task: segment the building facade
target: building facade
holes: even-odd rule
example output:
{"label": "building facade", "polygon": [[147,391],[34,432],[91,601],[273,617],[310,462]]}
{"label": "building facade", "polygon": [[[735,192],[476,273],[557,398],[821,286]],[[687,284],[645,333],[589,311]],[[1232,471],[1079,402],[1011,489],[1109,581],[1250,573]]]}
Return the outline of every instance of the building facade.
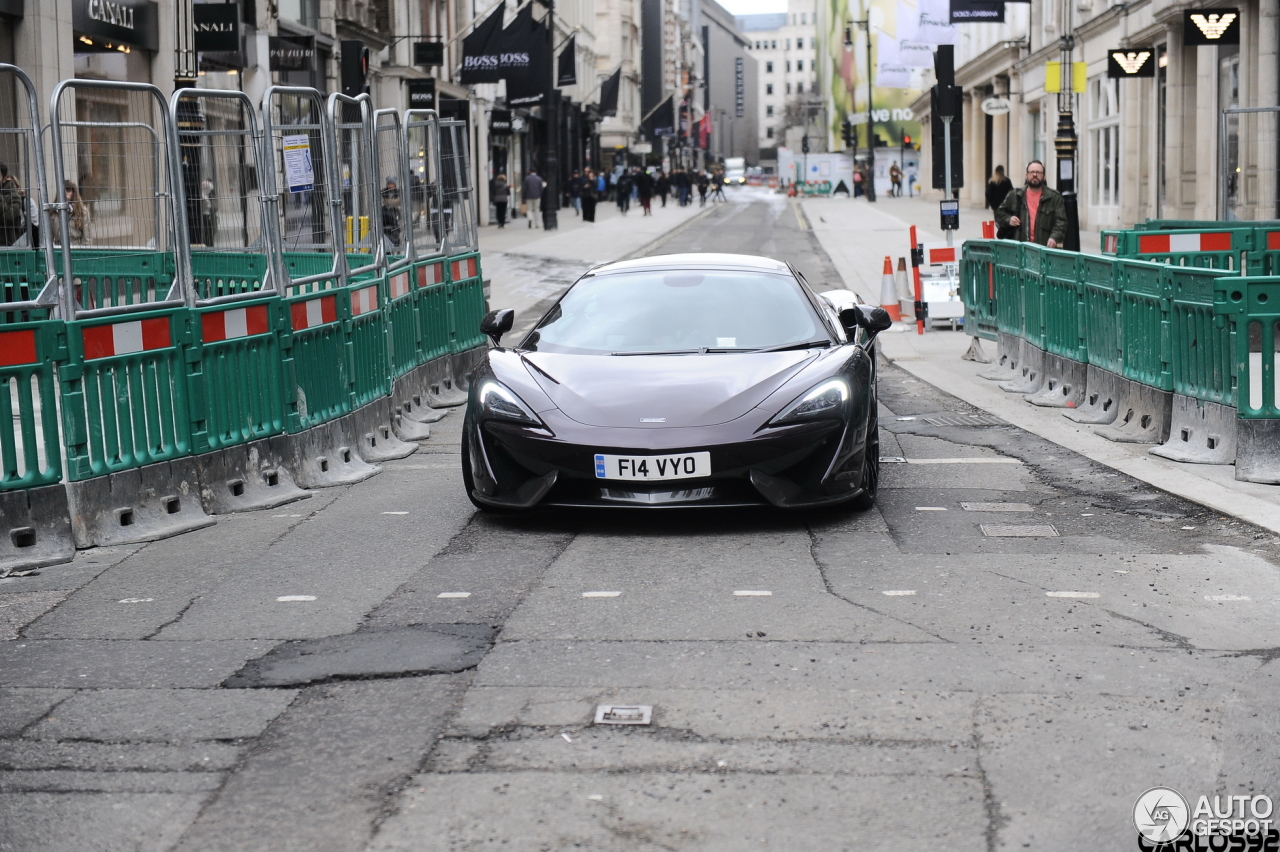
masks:
{"label": "building facade", "polygon": [[733,16],[712,0],[702,0],[703,88],[703,111],[709,116],[710,130],[706,152],[712,162],[720,162],[729,157],[741,157],[754,166],[759,160],[758,131],[758,67],[748,37],[738,30]]}
{"label": "building facade", "polygon": [[[1157,0],[1112,5],[1101,0],[1038,0],[1026,6],[1010,4],[1007,23],[963,25],[957,47],[956,83],[964,87],[965,186],[961,198],[971,207],[983,207],[984,183],[995,164],[1005,164],[1017,186],[1029,159],[1044,160],[1052,185],[1058,172],[1054,143],[1062,107],[1069,107],[1077,138],[1076,187],[1082,229],[1125,227],[1148,218],[1209,219],[1224,217],[1268,219],[1277,217],[1277,112],[1235,113],[1231,110],[1276,107],[1280,102],[1280,56],[1280,1],[1252,0],[1237,5],[1239,45],[1185,45],[1188,16],[1196,7]],[[1061,60],[1060,38],[1066,33],[1074,38],[1071,60],[1085,65],[1084,92],[1062,96],[1046,91],[1046,62]],[[1109,55],[1150,52],[1151,77],[1108,78]],[[992,97],[1009,100],[1008,114],[987,115],[981,105]],[[928,99],[922,97],[915,106],[927,122]]]}
{"label": "building facade", "polygon": [[818,87],[818,55],[816,10],[813,0],[790,0],[787,12],[738,16],[738,26],[750,43],[750,50],[757,63],[758,142],[763,160],[776,160],[776,148],[787,145],[788,129],[800,128],[798,134],[792,131],[791,136],[812,135],[813,150],[825,150],[825,134],[819,132],[822,103]]}

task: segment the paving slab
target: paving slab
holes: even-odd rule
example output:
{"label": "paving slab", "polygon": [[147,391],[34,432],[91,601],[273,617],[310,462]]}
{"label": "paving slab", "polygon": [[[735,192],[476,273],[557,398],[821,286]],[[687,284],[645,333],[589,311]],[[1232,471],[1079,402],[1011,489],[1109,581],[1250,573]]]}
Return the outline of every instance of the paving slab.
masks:
{"label": "paving slab", "polygon": [[233,740],[257,737],[270,721],[286,709],[297,693],[291,690],[124,689],[102,689],[80,692],[61,703],[54,714],[28,729],[24,734],[30,738],[64,740],[91,740],[103,742],[180,742],[198,740]]}

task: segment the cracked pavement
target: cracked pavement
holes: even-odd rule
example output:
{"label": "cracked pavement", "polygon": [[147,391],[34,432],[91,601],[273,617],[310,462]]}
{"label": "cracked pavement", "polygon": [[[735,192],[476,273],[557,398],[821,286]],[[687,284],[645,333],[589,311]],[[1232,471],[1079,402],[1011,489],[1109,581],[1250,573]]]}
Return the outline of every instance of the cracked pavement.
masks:
{"label": "cracked pavement", "polygon": [[[1280,546],[1275,537],[1129,478],[1011,426],[933,426],[927,415],[982,413],[888,364],[881,364],[880,423],[885,463],[879,505],[871,511],[538,512],[519,516],[476,514],[461,491],[457,413],[435,424],[423,449],[367,481],[266,512],[223,517],[216,526],[157,543],[83,551],[73,563],[0,582],[0,701],[0,850],[248,850],[338,852],[409,850],[911,850],[1134,849],[1133,802],[1159,783],[1190,795],[1280,793],[1275,747],[1280,641]],[[790,201],[746,192],[669,237],[656,251],[755,251],[795,260],[812,282],[838,278]],[[597,704],[652,704],[651,726],[593,725]],[[1051,537],[985,536],[982,526],[1052,526]]]}

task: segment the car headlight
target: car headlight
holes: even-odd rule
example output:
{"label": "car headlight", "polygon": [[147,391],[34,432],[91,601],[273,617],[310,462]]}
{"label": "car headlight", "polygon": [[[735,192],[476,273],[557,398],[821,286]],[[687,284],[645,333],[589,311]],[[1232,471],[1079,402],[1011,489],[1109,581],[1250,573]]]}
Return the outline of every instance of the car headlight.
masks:
{"label": "car headlight", "polygon": [[849,385],[844,379],[834,378],[823,381],[795,400],[769,421],[769,425],[778,425],[804,420],[829,417],[842,413],[850,395]]}
{"label": "car headlight", "polygon": [[538,426],[544,426],[540,418],[513,392],[495,380],[486,380],[478,390],[478,399],[483,417],[500,419]]}

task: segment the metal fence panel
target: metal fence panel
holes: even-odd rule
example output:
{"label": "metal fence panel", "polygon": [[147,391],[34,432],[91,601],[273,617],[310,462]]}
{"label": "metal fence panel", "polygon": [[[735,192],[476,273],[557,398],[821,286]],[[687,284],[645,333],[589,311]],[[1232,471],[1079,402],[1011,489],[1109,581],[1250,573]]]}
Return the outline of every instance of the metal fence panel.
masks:
{"label": "metal fence panel", "polygon": [[444,229],[442,220],[443,192],[440,177],[440,135],[438,119],[434,110],[412,110],[405,113],[404,133],[409,172],[408,185],[409,214],[406,220],[416,260],[437,256],[444,252]]}
{"label": "metal fence panel", "polygon": [[469,146],[466,122],[453,120],[440,121],[440,174],[443,200],[442,219],[448,253],[453,255],[477,248],[477,223],[470,175]]}
{"label": "metal fence panel", "polygon": [[0,63],[0,310],[0,323],[25,322],[47,318],[51,309],[60,303],[51,245],[48,215],[45,206],[49,198],[47,171],[40,130],[41,122],[36,91],[29,77],[16,66]]}
{"label": "metal fence panel", "polygon": [[52,94],[52,132],[55,184],[62,188],[52,235],[60,260],[58,270],[70,284],[77,314],[148,310],[161,303],[188,304],[188,247],[184,217],[178,206],[180,175],[173,122],[161,92],[151,85],[75,79],[61,82]]}
{"label": "metal fence panel", "polygon": [[381,239],[381,200],[374,142],[372,106],[367,93],[354,98],[333,92],[328,99],[329,126],[333,135],[334,158],[331,180],[338,194],[339,231],[351,274],[360,274],[379,267],[383,258]]}

